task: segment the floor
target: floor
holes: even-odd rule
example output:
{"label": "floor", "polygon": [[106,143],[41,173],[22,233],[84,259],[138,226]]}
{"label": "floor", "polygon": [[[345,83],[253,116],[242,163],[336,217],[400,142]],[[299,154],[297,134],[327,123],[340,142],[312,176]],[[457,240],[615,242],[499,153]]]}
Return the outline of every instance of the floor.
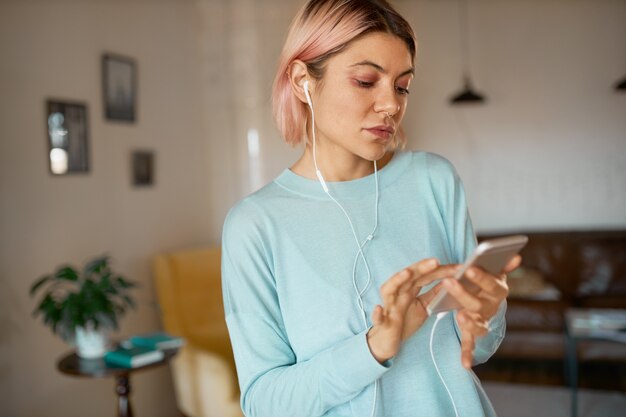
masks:
{"label": "floor", "polygon": [[[569,389],[557,386],[544,386],[483,381],[483,386],[489,397],[499,417],[571,417],[570,403],[571,399]],[[608,391],[580,389],[578,399],[578,417],[626,417],[626,393],[619,391]]]}

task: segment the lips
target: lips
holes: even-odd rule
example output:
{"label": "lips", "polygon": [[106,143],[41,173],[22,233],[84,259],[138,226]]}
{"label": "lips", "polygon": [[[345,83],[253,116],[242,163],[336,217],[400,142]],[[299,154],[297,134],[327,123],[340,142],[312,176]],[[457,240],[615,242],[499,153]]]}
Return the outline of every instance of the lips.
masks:
{"label": "lips", "polygon": [[393,137],[395,130],[392,126],[384,125],[381,125],[373,127],[364,129],[371,133],[378,138],[387,140]]}

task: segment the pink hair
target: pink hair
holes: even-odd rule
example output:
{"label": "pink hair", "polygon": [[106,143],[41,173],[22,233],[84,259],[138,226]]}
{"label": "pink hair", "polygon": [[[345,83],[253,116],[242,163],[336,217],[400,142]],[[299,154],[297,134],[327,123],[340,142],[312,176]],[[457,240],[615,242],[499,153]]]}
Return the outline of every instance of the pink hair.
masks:
{"label": "pink hair", "polygon": [[[304,62],[310,75],[316,79],[321,79],[324,72],[324,64],[328,58],[344,49],[349,42],[366,33],[380,31],[395,34],[406,42],[413,60],[415,55],[415,36],[409,24],[384,0],[310,0],[298,13],[292,22],[281,54],[272,92],[273,115],[277,126],[286,142],[294,146],[301,144],[306,136],[306,124],[310,115],[306,106],[297,98],[291,88],[288,71],[293,61],[297,59]],[[394,146],[403,145],[407,142],[400,127]]]}

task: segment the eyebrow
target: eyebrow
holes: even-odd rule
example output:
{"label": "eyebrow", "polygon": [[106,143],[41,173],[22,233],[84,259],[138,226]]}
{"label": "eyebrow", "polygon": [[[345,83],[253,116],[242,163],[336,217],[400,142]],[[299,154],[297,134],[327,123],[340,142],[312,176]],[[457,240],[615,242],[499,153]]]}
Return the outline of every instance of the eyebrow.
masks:
{"label": "eyebrow", "polygon": [[[388,73],[387,72],[383,67],[373,62],[368,60],[364,60],[354,64],[349,67],[364,66],[369,66],[384,74]],[[415,71],[415,70],[412,66],[411,68],[403,72],[398,76],[400,77],[409,74],[410,74],[414,75]]]}

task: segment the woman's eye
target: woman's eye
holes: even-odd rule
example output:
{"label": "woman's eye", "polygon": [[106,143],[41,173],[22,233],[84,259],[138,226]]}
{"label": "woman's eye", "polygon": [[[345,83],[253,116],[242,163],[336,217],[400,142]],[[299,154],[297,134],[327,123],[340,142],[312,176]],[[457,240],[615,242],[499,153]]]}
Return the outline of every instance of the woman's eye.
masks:
{"label": "woman's eye", "polygon": [[396,90],[399,94],[408,95],[409,93],[409,92],[408,88],[400,87],[401,86],[396,86]]}
{"label": "woman's eye", "polygon": [[357,84],[359,87],[368,88],[372,87],[375,84],[372,82],[359,80],[355,80]]}

